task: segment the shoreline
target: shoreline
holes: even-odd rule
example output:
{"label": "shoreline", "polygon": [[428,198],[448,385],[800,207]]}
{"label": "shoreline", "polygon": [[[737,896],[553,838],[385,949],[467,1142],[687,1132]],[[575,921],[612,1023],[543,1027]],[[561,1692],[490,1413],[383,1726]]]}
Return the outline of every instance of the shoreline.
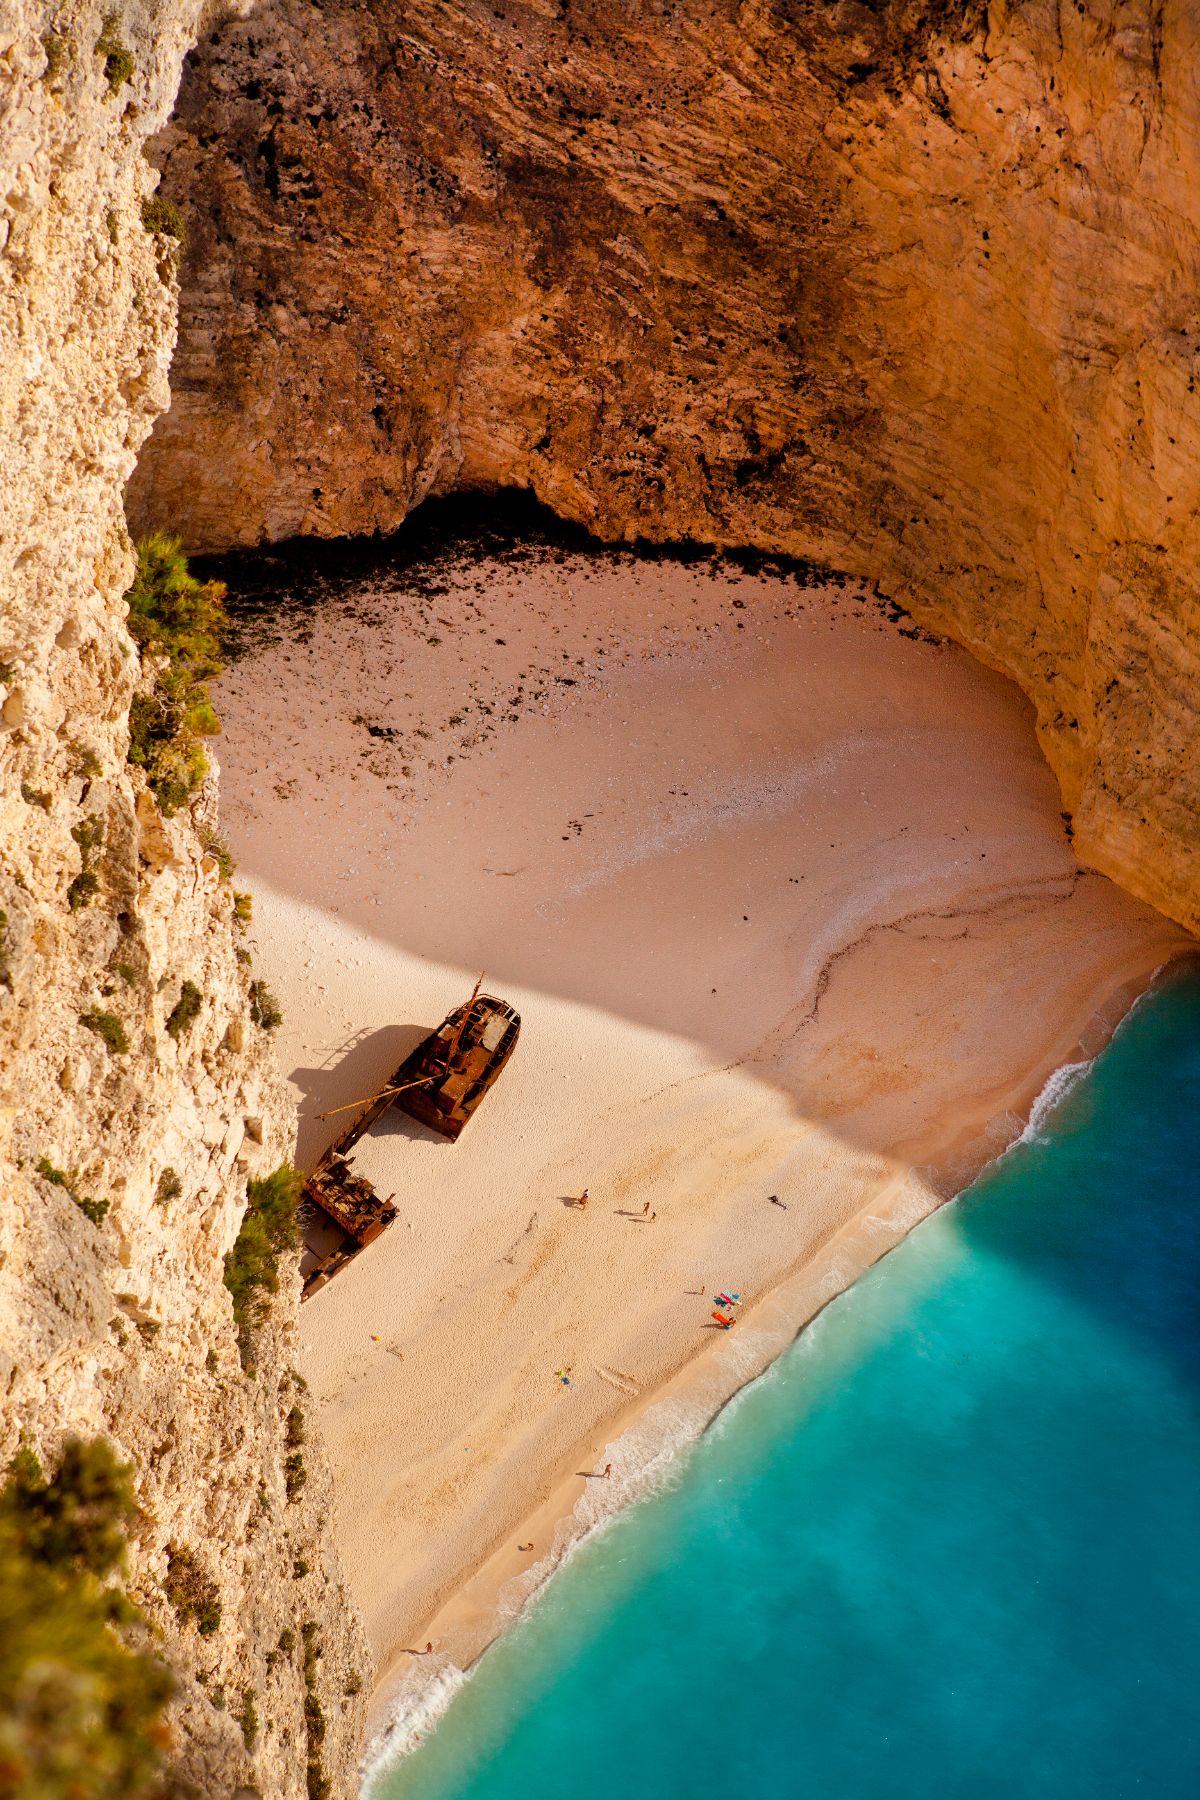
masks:
{"label": "shoreline", "polygon": [[[1183,933],[1074,861],[1028,708],[1009,684],[958,650],[903,627],[853,583],[811,588],[781,576],[560,554],[501,561],[467,557],[412,585],[382,577],[269,621],[221,683],[223,826],[255,903],[255,966],[283,1002],[278,1046],[299,1101],[298,1164],[310,1167],[335,1133],[320,1115],[375,1089],[486,969],[486,986],[522,1013],[521,1043],[471,1127],[454,1146],[389,1111],[354,1150],[356,1167],[399,1210],[394,1226],[303,1307],[298,1361],[321,1409],[345,1567],[388,1691],[408,1649],[438,1639],[414,1681],[475,1658],[506,1584],[560,1553],[558,1518],[618,1499],[623,1482],[581,1481],[665,1408],[682,1407],[689,1437],[829,1299],[1017,1134],[1046,1074],[1113,1025],[1119,990],[1137,988],[1186,941]],[[711,1322],[712,1296],[726,1283],[747,1297],[743,1319],[728,1337]]]}
{"label": "shoreline", "polygon": [[[1134,1009],[1200,954],[1184,948],[1163,963],[1125,972],[1117,984],[1096,991],[1088,1017],[1063,1028],[1057,1040],[1014,1089],[1011,1103],[981,1129],[968,1127],[946,1146],[944,1162],[899,1173],[801,1267],[788,1272],[739,1316],[738,1342],[754,1339],[748,1367],[715,1369],[714,1363],[733,1346],[726,1334],[700,1347],[662,1387],[633,1401],[614,1418],[611,1438],[596,1446],[595,1462],[610,1461],[626,1482],[600,1492],[615,1496],[615,1504],[584,1508],[595,1478],[560,1477],[537,1509],[518,1523],[514,1536],[552,1542],[545,1555],[529,1568],[508,1544],[468,1573],[455,1593],[413,1635],[439,1645],[430,1659],[402,1651],[376,1675],[361,1766],[363,1800],[436,1724],[488,1649],[523,1617],[575,1551],[596,1531],[605,1529],[660,1487],[657,1465],[666,1457],[665,1480],[740,1393],[763,1377],[820,1314],[936,1211],[960,1197],[985,1170],[1024,1139],[1040,1101],[1063,1069],[1090,1067]],[[620,1471],[616,1460],[659,1410],[676,1407],[674,1436],[644,1432],[643,1459]],[[822,1275],[821,1258],[836,1250],[844,1257]]]}

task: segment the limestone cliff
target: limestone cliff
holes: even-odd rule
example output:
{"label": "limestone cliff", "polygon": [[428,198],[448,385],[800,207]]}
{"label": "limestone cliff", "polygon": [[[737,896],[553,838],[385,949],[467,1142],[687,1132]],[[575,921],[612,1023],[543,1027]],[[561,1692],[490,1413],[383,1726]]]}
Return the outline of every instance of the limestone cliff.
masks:
{"label": "limestone cliff", "polygon": [[[328,1540],[326,1477],[290,1352],[297,1296],[293,1267],[258,1342],[256,1378],[243,1373],[222,1266],[245,1209],[247,1179],[275,1168],[291,1150],[291,1112],[264,1033],[252,1023],[229,886],[198,830],[213,819],[214,779],[191,808],[165,819],[127,758],[129,705],[141,672],[122,600],[135,564],[123,520],[123,489],[139,446],[166,399],[177,290],[174,239],[142,218],[156,179],[140,149],[170,110],[184,53],[201,21],[197,0],[134,4],[109,15],[84,0],[14,0],[0,24],[0,1137],[0,1461],[7,1462],[22,1431],[51,1464],[65,1432],[104,1433],[137,1467],[141,1522],[132,1548],[131,1585],[157,1624],[179,1684],[172,1710],[174,1793],[205,1796],[321,1792],[306,1775],[306,1746],[320,1706],[326,1729],[319,1755],[333,1794],[351,1793],[367,1655]],[[205,1632],[179,1600],[181,1570],[208,1601]],[[307,1482],[286,1460],[304,1435]],[[177,1011],[188,982],[199,999]]]}
{"label": "limestone cliff", "polygon": [[1200,26],[1194,6],[1151,0],[839,0],[284,0],[212,33],[190,61],[177,118],[159,145],[167,186],[192,223],[174,401],[142,460],[133,490],[139,520],[179,520],[196,547],[394,528],[424,495],[472,485],[520,485],[605,537],[695,538],[809,555],[876,578],[916,613],[1014,677],[1031,696],[1083,857],[1187,924],[1200,925],[1197,368],[1200,255]]}

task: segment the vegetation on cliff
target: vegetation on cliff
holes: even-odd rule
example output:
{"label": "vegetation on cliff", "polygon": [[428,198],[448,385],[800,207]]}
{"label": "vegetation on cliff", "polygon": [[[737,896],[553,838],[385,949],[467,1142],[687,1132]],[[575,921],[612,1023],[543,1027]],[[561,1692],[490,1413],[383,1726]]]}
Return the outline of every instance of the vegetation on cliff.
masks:
{"label": "vegetation on cliff", "polygon": [[129,762],[143,769],[163,813],[170,817],[198,791],[208,771],[201,740],[220,731],[206,682],[220,672],[219,645],[225,590],[219,583],[197,581],[189,572],[179,541],[156,531],[137,544],[138,574],[126,597],[129,609],[128,629],[142,651],[146,683],[131,705]]}
{"label": "vegetation on cliff", "polygon": [[252,1330],[269,1312],[270,1299],[279,1289],[279,1257],[297,1244],[296,1208],[301,1179],[297,1172],[285,1164],[268,1176],[247,1183],[248,1203],[236,1241],[225,1258],[224,1281],[231,1295],[243,1367],[249,1369],[253,1365]]}
{"label": "vegetation on cliff", "polygon": [[56,1168],[46,1156],[41,1156],[36,1163],[37,1173],[51,1185],[61,1188],[81,1211],[97,1226],[102,1223],[109,1209],[109,1201],[97,1200],[80,1192],[78,1187],[79,1177],[76,1170],[66,1171]]}
{"label": "vegetation on cliff", "polygon": [[200,1636],[210,1636],[219,1628],[222,1614],[216,1585],[202,1568],[197,1558],[187,1547],[172,1543],[168,1548],[168,1569],[163,1591],[181,1623],[195,1623]]}
{"label": "vegetation on cliff", "polygon": [[127,1530],[137,1514],[129,1467],[120,1463],[106,1441],[67,1440],[56,1475],[47,1480],[33,1451],[23,1448],[14,1459],[0,1494],[0,1796],[37,1796],[39,1800],[102,1800],[117,1793],[130,1800],[157,1793],[166,1733],[160,1717],[172,1685],[169,1671],[146,1648],[147,1622],[114,1578],[124,1565]]}
{"label": "vegetation on cliff", "polygon": [[[110,12],[104,16],[100,35],[94,44],[94,54],[104,57],[103,71],[111,94],[116,95],[125,84],[132,80],[136,70],[135,58],[120,36],[120,19],[118,13]],[[48,69],[53,58],[43,39],[48,59]]]}
{"label": "vegetation on cliff", "polygon": [[319,1696],[317,1677],[317,1665],[322,1653],[316,1621],[308,1620],[302,1627],[305,1703],[304,1711],[307,1745],[306,1783],[309,1800],[328,1800],[332,1786],[324,1769],[323,1748],[327,1727],[325,1714]]}
{"label": "vegetation on cliff", "polygon": [[174,202],[164,196],[156,194],[144,203],[142,209],[142,222],[145,229],[153,235],[164,236],[176,240],[176,254],[182,251],[187,242],[187,226],[182,212]]}
{"label": "vegetation on cliff", "polygon": [[178,1039],[188,1031],[202,1010],[203,997],[198,987],[189,978],[183,981],[179,999],[166,1020],[166,1029],[169,1035]]}

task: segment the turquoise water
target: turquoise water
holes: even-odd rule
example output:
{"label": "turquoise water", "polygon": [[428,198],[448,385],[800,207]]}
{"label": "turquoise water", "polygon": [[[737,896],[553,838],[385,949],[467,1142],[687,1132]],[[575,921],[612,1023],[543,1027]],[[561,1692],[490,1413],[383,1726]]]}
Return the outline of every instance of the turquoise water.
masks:
{"label": "turquoise water", "polygon": [[613,1792],[654,1800],[719,1793],[764,1800],[841,1796],[849,1800],[1195,1799],[1200,1785],[1200,979],[1191,975],[1144,1003],[1048,1121],[825,1312],[769,1374],[740,1397],[685,1460],[673,1485],[584,1546],[519,1628],[487,1656],[433,1735],[379,1785],[385,1800],[555,1800]]}

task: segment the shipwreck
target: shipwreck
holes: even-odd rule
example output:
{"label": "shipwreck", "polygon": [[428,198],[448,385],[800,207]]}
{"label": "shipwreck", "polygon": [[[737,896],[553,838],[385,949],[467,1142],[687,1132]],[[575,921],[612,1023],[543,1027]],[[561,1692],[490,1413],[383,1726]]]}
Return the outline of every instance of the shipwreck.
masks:
{"label": "shipwreck", "polygon": [[383,1090],[337,1111],[359,1110],[306,1179],[301,1193],[300,1218],[304,1244],[301,1262],[302,1298],[309,1298],[394,1222],[397,1210],[392,1198],[381,1200],[370,1183],[352,1169],[347,1158],[356,1144],[389,1107],[394,1105],[441,1135],[456,1141],[504,1067],[519,1037],[520,1017],[506,1001],[480,992],[478,985],[467,1002],[458,1007],[405,1058]]}

